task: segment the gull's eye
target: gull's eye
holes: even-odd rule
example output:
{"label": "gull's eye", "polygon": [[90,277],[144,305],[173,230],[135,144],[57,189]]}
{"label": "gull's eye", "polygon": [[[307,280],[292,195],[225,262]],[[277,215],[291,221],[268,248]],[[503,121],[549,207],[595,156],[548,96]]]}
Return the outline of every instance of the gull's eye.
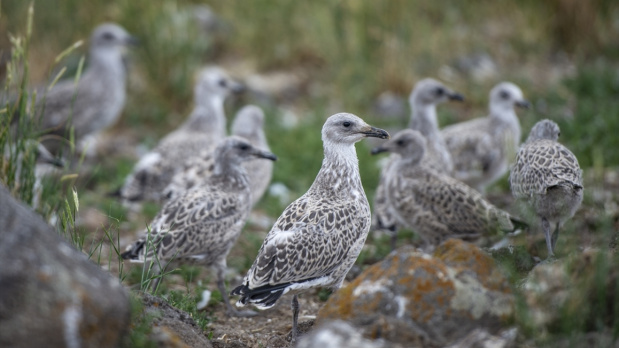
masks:
{"label": "gull's eye", "polygon": [[110,41],[114,39],[114,35],[113,34],[109,32],[105,32],[102,36],[103,39],[106,40]]}
{"label": "gull's eye", "polygon": [[225,88],[226,86],[227,88],[227,84],[226,80],[222,79],[218,81],[218,85]]}
{"label": "gull's eye", "polygon": [[395,143],[399,146],[403,146],[407,143],[402,139],[399,140]]}
{"label": "gull's eye", "polygon": [[247,144],[240,144],[238,147],[240,150],[245,151],[249,150],[250,146]]}
{"label": "gull's eye", "polygon": [[351,126],[351,122],[348,121],[344,121],[342,125],[347,128]]}
{"label": "gull's eye", "polygon": [[441,96],[445,94],[445,90],[442,88],[440,87],[436,89],[436,95]]}
{"label": "gull's eye", "polygon": [[505,91],[501,91],[499,94],[500,98],[504,99],[508,99],[509,97],[509,93]]}

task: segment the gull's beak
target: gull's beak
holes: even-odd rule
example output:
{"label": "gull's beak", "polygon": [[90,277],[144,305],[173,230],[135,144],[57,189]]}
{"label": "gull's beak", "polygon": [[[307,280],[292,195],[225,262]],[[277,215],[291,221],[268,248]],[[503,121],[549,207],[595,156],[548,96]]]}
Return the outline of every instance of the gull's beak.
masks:
{"label": "gull's beak", "polygon": [[521,100],[517,100],[515,103],[516,106],[526,109],[529,109],[531,107],[531,103],[528,101],[523,99]]}
{"label": "gull's beak", "polygon": [[374,155],[390,151],[387,148],[383,146],[379,146],[377,147],[376,147],[371,150],[371,154]]}
{"label": "gull's beak", "polygon": [[61,158],[54,158],[47,162],[50,164],[59,168],[64,168],[65,166],[65,161]]}
{"label": "gull's beak", "polygon": [[276,161],[277,160],[277,156],[271,152],[259,150],[257,149],[254,153],[254,154],[256,157],[261,158],[268,159],[272,161]]}
{"label": "gull's beak", "polygon": [[50,164],[57,167],[62,168],[65,166],[65,161],[61,158],[57,158],[52,155],[41,143],[37,144],[37,161],[41,163],[45,163]]}
{"label": "gull's beak", "polygon": [[461,94],[454,92],[453,92],[448,95],[448,97],[449,99],[455,101],[459,101],[461,102],[465,100],[464,96]]}
{"label": "gull's beak", "polygon": [[245,92],[246,90],[245,84],[244,86],[243,84],[233,81],[231,81],[229,85],[229,88],[231,92],[235,94],[239,94]]}
{"label": "gull's beak", "polygon": [[368,126],[367,130],[363,130],[361,133],[365,135],[367,137],[374,137],[382,139],[389,139],[390,137],[389,133],[386,131],[382,129],[374,127]]}
{"label": "gull's beak", "polygon": [[128,46],[139,46],[140,44],[140,40],[133,36],[127,36],[129,37],[125,38],[124,43]]}

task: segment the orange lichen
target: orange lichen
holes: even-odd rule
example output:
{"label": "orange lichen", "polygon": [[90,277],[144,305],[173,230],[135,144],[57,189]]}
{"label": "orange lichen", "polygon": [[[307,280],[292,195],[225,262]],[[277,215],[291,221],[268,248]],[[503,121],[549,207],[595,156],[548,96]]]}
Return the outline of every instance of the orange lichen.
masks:
{"label": "orange lichen", "polygon": [[433,255],[436,258],[443,261],[449,266],[459,271],[473,271],[477,276],[478,281],[490,290],[511,293],[511,288],[508,281],[503,275],[492,258],[476,246],[458,239],[449,239],[437,247]]}

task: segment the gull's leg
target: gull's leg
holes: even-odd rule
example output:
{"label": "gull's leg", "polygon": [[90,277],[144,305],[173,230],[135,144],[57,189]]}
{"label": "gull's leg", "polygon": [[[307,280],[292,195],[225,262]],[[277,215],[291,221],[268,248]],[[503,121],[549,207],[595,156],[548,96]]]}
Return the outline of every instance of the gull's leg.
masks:
{"label": "gull's leg", "polygon": [[396,227],[395,226],[388,228],[389,233],[391,236],[391,251],[394,251],[397,247],[398,232]]}
{"label": "gull's leg", "polygon": [[291,344],[295,343],[298,336],[298,331],[297,327],[299,310],[299,304],[298,299],[296,293],[293,297],[292,301],[291,306],[293,313],[293,324],[291,334]]}
{"label": "gull's leg", "polygon": [[225,281],[224,277],[225,269],[225,265],[217,265],[217,285],[222,297],[222,299],[226,307],[226,311],[229,316],[242,317],[252,317],[257,315],[258,313],[250,310],[244,311],[240,311],[234,308],[230,303],[228,293],[225,286]]}
{"label": "gull's leg", "polygon": [[552,235],[552,241],[551,239],[552,245],[552,249],[554,250],[555,248],[559,233],[559,222],[557,222],[555,230],[553,234]]}
{"label": "gull's leg", "polygon": [[542,228],[544,232],[547,246],[548,250],[548,256],[549,258],[554,256],[553,248],[553,244],[551,234],[551,229],[550,224],[546,218],[542,218]]}

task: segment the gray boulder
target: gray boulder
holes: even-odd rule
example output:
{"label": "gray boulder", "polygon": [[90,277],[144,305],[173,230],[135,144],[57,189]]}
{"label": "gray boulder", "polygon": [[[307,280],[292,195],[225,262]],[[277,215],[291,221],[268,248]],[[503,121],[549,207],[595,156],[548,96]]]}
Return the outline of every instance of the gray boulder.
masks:
{"label": "gray boulder", "polygon": [[473,245],[459,240],[451,239],[438,246],[433,255],[421,253],[410,247],[403,247],[393,252],[382,261],[368,268],[347,286],[334,293],[318,314],[316,322],[318,326],[329,320],[344,320],[358,328],[366,338],[374,339],[381,338],[391,346],[443,347],[463,338],[476,329],[482,329],[492,335],[503,329],[514,314],[514,297],[509,284],[491,257]]}
{"label": "gray boulder", "polygon": [[130,310],[128,294],[118,280],[95,265],[81,252],[72,247],[34,212],[14,199],[4,186],[0,185],[0,347],[116,347],[129,326]]}

